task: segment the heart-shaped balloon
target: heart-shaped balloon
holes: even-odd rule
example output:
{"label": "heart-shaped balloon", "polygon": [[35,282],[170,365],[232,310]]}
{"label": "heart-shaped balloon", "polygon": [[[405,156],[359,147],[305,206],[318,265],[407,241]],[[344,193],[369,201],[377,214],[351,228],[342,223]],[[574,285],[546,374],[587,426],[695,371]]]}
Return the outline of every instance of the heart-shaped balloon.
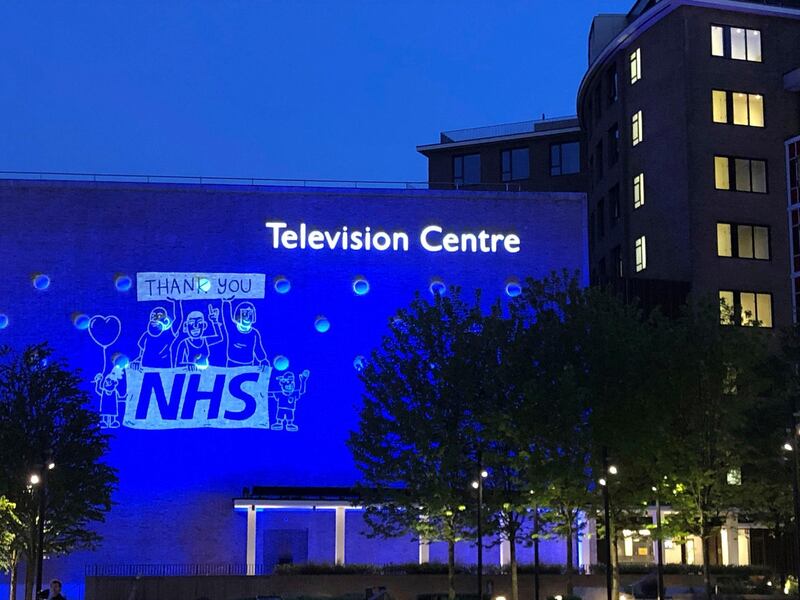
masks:
{"label": "heart-shaped balloon", "polygon": [[111,345],[119,338],[121,331],[121,324],[119,319],[115,316],[109,316],[95,315],[90,320],[88,330],[90,336],[99,346],[106,348]]}

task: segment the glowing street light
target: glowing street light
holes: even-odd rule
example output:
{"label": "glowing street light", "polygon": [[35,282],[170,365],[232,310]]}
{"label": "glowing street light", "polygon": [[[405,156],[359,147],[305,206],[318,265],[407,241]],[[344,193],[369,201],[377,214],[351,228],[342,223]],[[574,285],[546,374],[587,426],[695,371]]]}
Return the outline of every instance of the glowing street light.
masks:
{"label": "glowing street light", "polygon": [[608,473],[612,475],[616,475],[618,474],[618,470],[616,466],[612,465],[611,464],[608,468]]}
{"label": "glowing street light", "polygon": [[789,452],[793,451],[793,447],[791,443],[789,442],[787,442],[783,444],[782,449],[785,451]]}
{"label": "glowing street light", "polygon": [[35,474],[31,474],[29,480],[31,485],[37,485],[39,484],[41,480],[39,475],[34,473]]}
{"label": "glowing street light", "polygon": [[477,481],[473,481],[471,484],[471,485],[473,489],[477,489],[480,487],[480,483]]}

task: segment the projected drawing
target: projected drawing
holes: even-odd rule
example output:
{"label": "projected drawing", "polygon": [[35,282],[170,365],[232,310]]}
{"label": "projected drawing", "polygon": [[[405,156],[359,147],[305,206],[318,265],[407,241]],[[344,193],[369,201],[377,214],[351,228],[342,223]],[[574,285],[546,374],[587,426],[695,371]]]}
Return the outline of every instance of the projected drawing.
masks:
{"label": "projected drawing", "polygon": [[299,388],[297,387],[294,372],[286,372],[275,379],[280,384],[280,390],[270,391],[269,395],[277,404],[275,421],[269,429],[277,431],[285,430],[290,432],[294,432],[298,431],[298,427],[295,422],[295,415],[298,401],[306,392],[307,381],[310,375],[310,371],[306,369],[299,376]]}
{"label": "projected drawing", "polygon": [[124,397],[120,390],[121,385],[124,374],[123,370],[115,365],[108,374],[98,373],[94,376],[95,390],[100,399],[101,428],[120,428],[119,415],[121,405],[124,405]]}
{"label": "projected drawing", "polygon": [[[206,368],[210,365],[210,347],[223,342],[222,330],[220,324],[220,308],[214,308],[209,302],[208,309],[208,321],[202,311],[193,310],[184,319],[181,330],[186,336],[178,343],[174,359],[174,366],[181,367],[191,371]],[[211,332],[207,334],[210,322],[211,324]],[[183,314],[182,301],[181,302],[181,314]]]}
{"label": "projected drawing", "polygon": [[175,313],[175,300],[168,297],[172,307],[172,314],[168,313],[167,309],[160,305],[150,311],[149,320],[145,332],[143,332],[138,341],[139,354],[131,365],[135,370],[143,367],[154,368],[169,368],[173,366],[172,347],[178,335],[183,317],[181,309],[181,319],[176,322]]}
{"label": "projected drawing", "polygon": [[226,335],[227,349],[227,366],[231,367],[246,366],[253,366],[266,367],[270,366],[259,330],[254,327],[257,317],[255,305],[248,301],[240,302],[234,310],[233,304],[234,296],[224,299],[223,304],[228,307],[222,324]]}

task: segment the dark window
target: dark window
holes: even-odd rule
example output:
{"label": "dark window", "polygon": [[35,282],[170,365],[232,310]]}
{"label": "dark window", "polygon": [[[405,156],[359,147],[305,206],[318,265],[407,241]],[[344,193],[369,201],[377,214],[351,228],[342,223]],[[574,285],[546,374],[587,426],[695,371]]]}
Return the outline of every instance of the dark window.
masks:
{"label": "dark window", "polygon": [[614,124],[608,131],[608,157],[609,167],[617,163],[619,157],[620,137],[620,131],[618,125]]}
{"label": "dark window", "polygon": [[600,121],[602,114],[602,90],[599,83],[594,92],[594,99],[593,103],[595,112],[594,113],[594,121]]}
{"label": "dark window", "polygon": [[623,278],[623,265],[621,247],[617,246],[612,249],[612,262],[614,270],[614,276],[618,278]]}
{"label": "dark window", "polygon": [[601,239],[605,236],[605,201],[601,198],[598,203],[597,213],[598,225],[598,238]]}
{"label": "dark window", "polygon": [[551,145],[551,162],[550,171],[552,176],[556,176],[577,173],[580,171],[580,146],[579,142],[568,142],[570,143],[555,144]]}
{"label": "dark window", "polygon": [[610,225],[611,227],[615,226],[620,217],[620,189],[618,184],[610,188],[608,197],[609,203],[609,209]]}
{"label": "dark window", "polygon": [[591,212],[589,219],[589,247],[593,247],[595,242],[595,238],[596,216],[594,212]]}
{"label": "dark window", "polygon": [[605,258],[601,258],[598,263],[599,279],[599,283],[606,281],[607,277],[606,263]]}
{"label": "dark window", "polygon": [[607,104],[610,105],[614,103],[618,100],[618,74],[615,64],[606,73]]}
{"label": "dark window", "polygon": [[603,145],[602,140],[596,145],[595,152],[595,157],[594,161],[595,171],[595,179],[599,181],[603,177],[604,171],[603,149]]}
{"label": "dark window", "polygon": [[480,169],[480,154],[471,154],[469,155],[454,156],[453,161],[453,182],[457,185],[464,185],[477,184],[481,182]]}
{"label": "dark window", "polygon": [[506,182],[516,180],[528,179],[530,175],[529,148],[519,148],[517,149],[505,150],[501,152],[502,176],[502,181]]}

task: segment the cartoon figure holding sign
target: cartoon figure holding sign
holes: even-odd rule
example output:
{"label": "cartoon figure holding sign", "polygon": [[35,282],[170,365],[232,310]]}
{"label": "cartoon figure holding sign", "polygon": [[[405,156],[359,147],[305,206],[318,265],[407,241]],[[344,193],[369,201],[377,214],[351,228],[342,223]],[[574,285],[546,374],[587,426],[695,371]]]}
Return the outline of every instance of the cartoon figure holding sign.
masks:
{"label": "cartoon figure holding sign", "polygon": [[270,397],[277,401],[276,422],[271,425],[271,430],[279,431],[284,430],[292,432],[298,431],[298,427],[295,423],[295,414],[297,403],[302,396],[306,394],[306,384],[310,374],[309,370],[305,369],[299,376],[300,384],[300,388],[296,389],[295,377],[293,372],[287,372],[276,379],[280,385],[280,391],[274,391],[269,393]]}
{"label": "cartoon figure holding sign", "polygon": [[[139,354],[131,366],[137,370],[143,367],[152,368],[168,368],[173,367],[171,349],[177,337],[180,325],[180,321],[175,321],[175,301],[169,297],[172,307],[172,317],[163,306],[157,306],[150,311],[149,320],[146,331],[138,339]],[[183,317],[181,305],[181,320]]]}
{"label": "cartoon figure holding sign", "polygon": [[104,377],[102,373],[97,373],[94,378],[95,390],[100,398],[100,402],[101,428],[120,428],[120,423],[118,417],[120,403],[124,402],[122,394],[120,392],[119,387],[123,374],[123,370],[116,366]]}
{"label": "cartoon figure holding sign", "polygon": [[205,316],[201,311],[191,311],[185,318],[182,329],[186,336],[178,345],[175,357],[175,365],[193,370],[205,368],[209,366],[210,347],[223,341],[220,329],[220,310],[208,303],[208,319],[212,325],[213,333],[209,335],[204,335],[209,326]]}
{"label": "cartoon figure holding sign", "polygon": [[233,306],[233,297],[225,298],[224,302],[227,306],[227,317],[223,323],[223,327],[226,331],[227,345],[227,367],[250,366],[259,366],[263,368],[269,367],[270,363],[263,345],[261,334],[254,326],[256,319],[256,308],[250,301],[240,302],[234,311]]}

